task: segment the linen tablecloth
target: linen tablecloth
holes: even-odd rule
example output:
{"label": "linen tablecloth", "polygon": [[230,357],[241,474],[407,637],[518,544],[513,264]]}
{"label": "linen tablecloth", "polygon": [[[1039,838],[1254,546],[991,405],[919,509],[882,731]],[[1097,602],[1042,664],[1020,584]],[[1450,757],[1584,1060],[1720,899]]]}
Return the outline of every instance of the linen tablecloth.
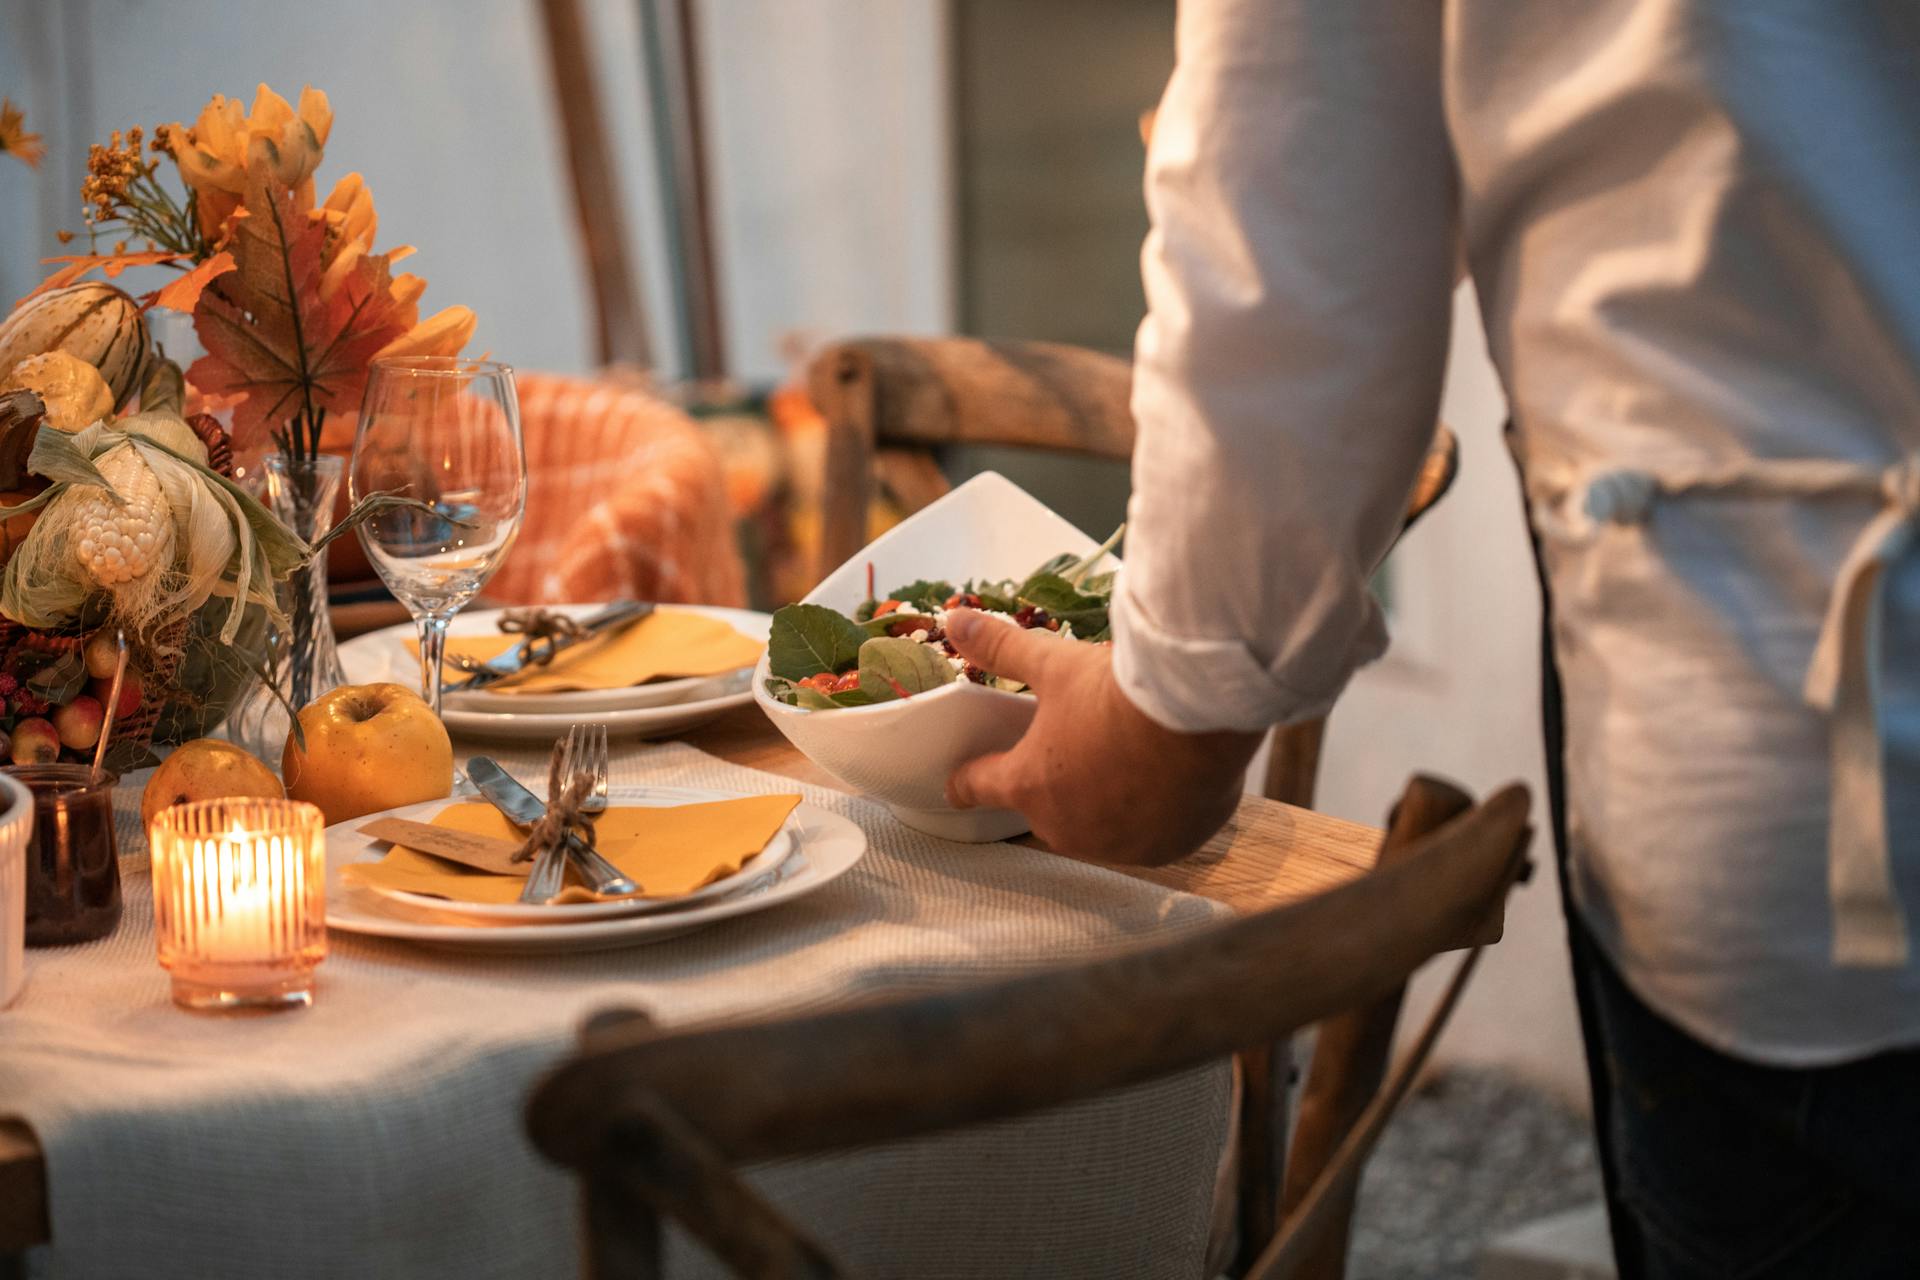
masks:
{"label": "linen tablecloth", "polygon": [[[27,990],[0,1018],[0,1111],[27,1118],[47,1152],[54,1244],[33,1258],[34,1273],[57,1277],[569,1277],[579,1274],[574,1185],[530,1149],[520,1119],[532,1080],[566,1053],[584,1016],[607,1005],[643,1006],[665,1023],[804,1007],[978,980],[1204,924],[1221,908],[1113,873],[1010,845],[960,845],[907,831],[873,803],[741,768],[678,744],[631,748],[614,761],[614,781],[800,794],[859,823],[872,843],[864,862],[814,896],[647,947],[580,956],[487,958],[333,932],[313,1008],[262,1016],[199,1016],[174,1007],[154,952],[150,887],[132,787],[118,797],[127,911],[114,937],[91,945],[29,952]],[[754,1170],[762,1189],[864,1275],[930,1277],[1193,1277],[1201,1272],[1212,1176],[1224,1142],[1230,1077],[1224,1063],[1011,1123]],[[670,1275],[720,1275],[703,1250],[676,1239]],[[544,784],[544,752],[495,753],[536,790]]]}

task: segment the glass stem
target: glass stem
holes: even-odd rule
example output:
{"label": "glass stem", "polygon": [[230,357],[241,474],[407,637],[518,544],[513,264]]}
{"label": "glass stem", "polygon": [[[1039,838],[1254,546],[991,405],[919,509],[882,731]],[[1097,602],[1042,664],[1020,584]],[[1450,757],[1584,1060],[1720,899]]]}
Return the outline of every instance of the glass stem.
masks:
{"label": "glass stem", "polygon": [[436,614],[427,614],[418,619],[423,695],[437,718],[442,714],[442,674],[445,645],[448,629],[448,617]]}

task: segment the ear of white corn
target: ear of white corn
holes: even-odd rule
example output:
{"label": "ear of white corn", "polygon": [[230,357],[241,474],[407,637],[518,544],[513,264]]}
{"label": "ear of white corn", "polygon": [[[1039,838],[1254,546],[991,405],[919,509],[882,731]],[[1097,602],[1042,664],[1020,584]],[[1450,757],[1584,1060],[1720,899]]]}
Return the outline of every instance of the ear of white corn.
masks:
{"label": "ear of white corn", "polygon": [[97,461],[98,471],[123,501],[116,503],[113,496],[95,487],[79,490],[69,537],[80,569],[101,586],[109,589],[138,580],[156,569],[164,570],[172,564],[175,532],[172,513],[157,477],[135,448],[123,444]]}

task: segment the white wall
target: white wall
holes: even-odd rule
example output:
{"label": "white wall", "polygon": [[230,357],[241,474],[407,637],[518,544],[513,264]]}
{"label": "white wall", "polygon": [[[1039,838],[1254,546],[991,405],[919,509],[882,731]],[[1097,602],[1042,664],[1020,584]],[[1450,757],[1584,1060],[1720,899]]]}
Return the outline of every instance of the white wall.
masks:
{"label": "white wall", "polygon": [[951,201],[946,135],[948,102],[943,7],[939,0],[705,0],[701,36],[712,66],[708,81],[718,236],[730,366],[736,375],[763,382],[787,373],[781,342],[787,334],[938,333],[952,326]]}
{"label": "white wall", "polygon": [[[428,279],[427,307],[465,302],[480,315],[475,345],[525,368],[586,369],[592,358],[587,296],[535,0],[0,0],[0,85],[46,136],[52,155],[37,175],[10,161],[0,168],[0,302],[21,296],[44,272],[36,260],[62,251],[52,232],[80,228],[78,188],[88,144],[117,126],[192,118],[214,90],[249,100],[261,80],[292,100],[307,82],[328,91],[336,115],[319,189],[355,168],[367,176],[381,219],[379,245],[412,244],[421,250],[406,266]],[[702,6],[723,284],[734,372],[762,381],[785,373],[779,338],[793,329],[936,331],[951,315],[944,135],[944,12],[937,0],[713,0]],[[639,263],[662,368],[680,368],[667,309],[661,212],[654,184],[635,0],[584,0],[596,48],[602,103],[621,165],[633,259]]]}

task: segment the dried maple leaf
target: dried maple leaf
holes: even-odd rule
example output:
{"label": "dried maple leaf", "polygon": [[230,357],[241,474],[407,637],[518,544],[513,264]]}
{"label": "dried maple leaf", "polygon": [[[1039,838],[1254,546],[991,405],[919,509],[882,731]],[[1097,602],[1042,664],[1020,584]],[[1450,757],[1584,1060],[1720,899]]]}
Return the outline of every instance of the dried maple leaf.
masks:
{"label": "dried maple leaf", "polygon": [[316,440],[326,413],[356,411],[371,355],[411,327],[418,309],[412,299],[396,292],[385,255],[364,255],[328,290],[321,289],[327,221],[312,216],[298,192],[275,184],[264,165],[253,172],[232,247],[235,269],[210,281],[195,308],[196,331],[208,354],[195,363],[189,375],[198,388],[212,396],[241,396],[233,418],[236,443],[245,449],[265,435],[282,435],[291,423],[303,440]]}
{"label": "dried maple leaf", "polygon": [[171,263],[179,260],[186,255],[170,251],[142,251],[130,253],[68,255],[43,259],[43,264],[66,264],[43,280],[36,288],[18,302],[24,302],[43,293],[70,285],[95,269],[104,269],[108,277],[116,277],[128,267]]}
{"label": "dried maple leaf", "polygon": [[214,254],[188,272],[155,291],[142,296],[142,306],[163,308],[192,314],[203,291],[212,280],[237,268],[231,252],[223,250]]}

